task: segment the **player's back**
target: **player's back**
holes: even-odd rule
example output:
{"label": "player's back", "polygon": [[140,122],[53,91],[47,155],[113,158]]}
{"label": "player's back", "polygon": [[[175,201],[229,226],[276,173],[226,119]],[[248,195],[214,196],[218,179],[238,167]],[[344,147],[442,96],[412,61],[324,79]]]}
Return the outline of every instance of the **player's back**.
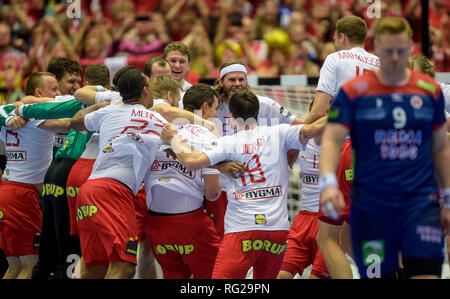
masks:
{"label": "player's back", "polygon": [[2,176],[6,179],[23,183],[36,184],[42,183],[46,172],[52,160],[52,152],[54,133],[49,132],[39,128],[38,125],[44,121],[41,120],[31,120],[24,127],[19,130],[14,130],[4,127],[1,132],[1,138],[5,145],[7,160],[7,165]]}
{"label": "player's back", "polygon": [[351,49],[338,51],[328,55],[320,71],[320,75],[317,90],[324,92],[334,97],[336,96],[339,89],[345,82],[356,77],[364,74],[371,70],[379,68],[380,64],[379,58],[376,56],[359,47],[355,47]]}
{"label": "player's back", "polygon": [[321,146],[316,143],[314,139],[310,139],[307,144],[304,151],[300,151],[298,160],[300,165],[302,182],[301,187],[301,210],[306,210],[312,212],[318,212],[319,208],[319,203],[320,191],[318,183],[319,177],[319,158]]}
{"label": "player's back", "polygon": [[[159,135],[163,126],[167,121],[160,115],[147,109],[141,105],[118,104],[108,106],[88,114],[85,118],[85,123],[87,130],[99,132],[99,154],[95,163],[90,179],[102,177],[107,177],[116,179],[130,187],[133,191],[137,192],[141,183],[146,170],[154,159],[154,149],[153,145],[159,146],[161,142]],[[120,138],[127,135],[130,135],[136,139]],[[150,146],[140,146],[141,143],[147,144]],[[146,141],[149,137],[153,138],[153,142],[150,140]]]}
{"label": "player's back", "polygon": [[[431,147],[431,138],[433,131],[444,124],[443,101],[439,86],[432,78],[413,71],[408,82],[401,86],[388,86],[381,83],[374,71],[346,83],[338,95],[330,113],[329,121],[341,123],[351,128],[352,145],[355,152],[355,174],[352,191],[354,204],[361,205],[368,200],[377,202],[380,206],[389,207],[403,207],[416,199],[423,203],[422,197],[436,193],[436,185]],[[376,193],[378,198],[373,198]]]}
{"label": "player's back", "polygon": [[[228,205],[225,220],[225,233],[254,230],[289,230],[289,225],[287,207],[287,197],[289,178],[289,169],[286,157],[289,148],[300,148],[299,138],[299,128],[285,124],[271,127],[260,126],[250,130],[244,130],[232,136],[227,136],[218,140],[216,146],[208,151],[215,151],[220,160],[233,160],[244,164],[246,172],[238,178],[227,181],[227,189]],[[214,159],[207,153],[212,163]]]}

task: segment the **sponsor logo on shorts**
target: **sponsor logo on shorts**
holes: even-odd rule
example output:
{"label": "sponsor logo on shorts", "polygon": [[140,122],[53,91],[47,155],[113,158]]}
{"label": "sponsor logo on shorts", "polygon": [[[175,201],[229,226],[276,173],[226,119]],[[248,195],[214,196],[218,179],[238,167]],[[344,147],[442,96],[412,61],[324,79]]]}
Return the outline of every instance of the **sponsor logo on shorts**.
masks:
{"label": "sponsor logo on shorts", "polygon": [[60,186],[58,186],[54,184],[45,184],[43,187],[42,191],[42,195],[52,195],[56,198],[64,194],[64,188]]}
{"label": "sponsor logo on shorts", "polygon": [[380,258],[380,262],[381,264],[384,260],[385,252],[384,240],[380,239],[382,240],[375,240],[363,241],[362,243],[362,247],[363,261],[365,266],[368,266],[372,264],[371,259],[369,258],[371,255],[375,255],[379,257]]}
{"label": "sponsor logo on shorts", "polygon": [[17,161],[15,162],[22,161],[27,161],[27,152],[25,151],[6,151],[7,161]]}
{"label": "sponsor logo on shorts", "polygon": [[281,185],[277,185],[279,186],[274,186],[263,188],[259,188],[248,190],[241,192],[234,192],[235,198],[237,200],[255,200],[269,198],[274,197],[278,197],[283,195]]}
{"label": "sponsor logo on shorts", "polygon": [[275,255],[279,255],[286,250],[287,246],[287,244],[286,243],[282,244],[276,243],[269,240],[263,240],[257,239],[255,240],[242,240],[242,252],[248,252],[252,250],[254,251],[258,251],[263,250],[270,253]]}
{"label": "sponsor logo on shorts", "polygon": [[125,252],[126,254],[134,256],[137,256],[138,238],[137,235],[135,238],[131,237],[127,243],[126,249]]}
{"label": "sponsor logo on shorts", "polygon": [[256,214],[254,215],[255,223],[256,224],[261,225],[265,225],[267,224],[267,220],[265,214]]}
{"label": "sponsor logo on shorts", "polygon": [[81,205],[77,210],[77,221],[80,221],[87,217],[91,217],[98,212],[98,207],[94,205]]}
{"label": "sponsor logo on shorts", "polygon": [[35,249],[39,249],[40,241],[40,234],[39,232],[37,233],[36,234],[33,241],[33,248]]}
{"label": "sponsor logo on shorts", "polygon": [[1,209],[0,211],[0,220],[2,220],[4,216],[4,213]]}
{"label": "sponsor logo on shorts", "polygon": [[353,181],[353,169],[351,168],[349,169],[345,169],[344,172],[345,177],[345,181]]}
{"label": "sponsor logo on shorts", "polygon": [[66,193],[68,197],[72,198],[76,198],[78,194],[80,187],[68,186],[66,188]]}
{"label": "sponsor logo on shorts", "polygon": [[442,229],[438,227],[426,226],[418,225],[416,228],[416,233],[420,236],[420,240],[423,242],[427,242],[439,244],[441,243],[443,238],[442,239],[443,234]]}
{"label": "sponsor logo on shorts", "polygon": [[180,244],[182,245],[174,244],[157,244],[156,249],[156,254],[160,255],[164,255],[168,253],[167,252],[171,251],[173,252],[177,252],[182,255],[188,255],[194,252],[195,248],[194,244]]}

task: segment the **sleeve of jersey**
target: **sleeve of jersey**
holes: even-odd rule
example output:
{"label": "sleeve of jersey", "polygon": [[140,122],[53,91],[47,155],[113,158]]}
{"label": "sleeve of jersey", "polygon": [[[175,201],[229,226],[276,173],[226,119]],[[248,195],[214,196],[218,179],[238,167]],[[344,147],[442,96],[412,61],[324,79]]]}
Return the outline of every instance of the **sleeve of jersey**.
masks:
{"label": "sleeve of jersey", "polygon": [[284,134],[285,136],[285,146],[286,150],[293,149],[297,149],[304,152],[307,141],[304,142],[306,143],[301,143],[300,140],[299,136],[301,129],[304,125],[299,125],[291,126],[283,125],[279,127],[281,127],[280,134]]}
{"label": "sleeve of jersey", "polygon": [[328,123],[339,123],[349,128],[352,126],[353,103],[343,88],[341,88],[331,106],[328,117]]}
{"label": "sleeve of jersey", "polygon": [[[272,124],[271,119],[278,119],[280,124],[290,124],[295,120],[295,115],[291,114],[287,109],[276,102],[274,100],[267,97],[259,97],[260,107],[260,115],[258,115],[259,123],[261,125],[267,125]],[[266,124],[260,121],[265,118],[267,120]]]}
{"label": "sleeve of jersey", "polygon": [[231,144],[229,142],[229,138],[226,137],[222,137],[210,143],[210,144],[203,147],[202,151],[208,158],[210,162],[210,165],[214,165],[223,161],[228,160],[229,160],[231,156],[232,150]]}
{"label": "sleeve of jersey", "polygon": [[[202,151],[204,147],[213,142],[217,140],[217,137],[209,131],[205,129],[201,135],[201,143],[199,144],[195,144],[193,148],[197,151]],[[211,168],[208,168],[208,167],[201,170],[202,175],[219,175],[220,173],[218,170]]]}
{"label": "sleeve of jersey", "polygon": [[109,101],[114,104],[121,100],[122,100],[122,98],[119,93],[115,91],[111,91],[107,90],[108,91],[100,91],[96,93],[95,99],[95,103],[97,104],[104,101]]}
{"label": "sleeve of jersey", "polygon": [[444,106],[445,108],[444,97],[442,91],[440,91],[439,94],[438,98],[434,100],[435,106],[435,111],[432,123],[433,130],[436,130],[440,128],[445,124],[446,120]]}
{"label": "sleeve of jersey", "polygon": [[100,128],[100,125],[101,121],[99,121],[99,111],[103,109],[101,109],[87,114],[84,118],[84,122],[85,128],[89,131],[94,132],[98,132]]}
{"label": "sleeve of jersey", "polygon": [[3,126],[7,126],[7,121],[11,118],[15,116],[15,115],[13,112],[15,108],[15,105],[4,105],[0,106],[0,125]]}
{"label": "sleeve of jersey", "polygon": [[83,104],[73,99],[68,101],[62,102],[51,102],[34,104],[24,105],[20,106],[19,110],[19,114],[24,118],[45,119],[49,119],[70,118],[74,116],[76,112],[77,112],[82,108]]}
{"label": "sleeve of jersey", "polygon": [[324,62],[324,63],[320,71],[320,75],[318,85],[316,89],[317,91],[321,91],[326,93],[334,97],[336,96],[336,81],[337,83],[336,69],[334,55],[328,55]]}

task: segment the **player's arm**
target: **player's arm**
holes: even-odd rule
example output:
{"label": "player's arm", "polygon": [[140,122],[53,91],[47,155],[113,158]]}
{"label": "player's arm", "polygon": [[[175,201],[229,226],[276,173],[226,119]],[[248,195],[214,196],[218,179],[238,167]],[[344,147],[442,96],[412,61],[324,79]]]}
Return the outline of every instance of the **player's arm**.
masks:
{"label": "player's arm", "polygon": [[41,103],[22,105],[17,105],[15,109],[15,113],[25,118],[44,119],[51,119],[70,118],[74,116],[74,114],[82,108],[82,103],[78,102],[78,101],[74,99],[69,101],[61,102],[51,102]]}
{"label": "player's arm", "polygon": [[332,99],[332,95],[322,91],[316,91],[314,98],[314,102],[311,109],[304,121],[305,124],[309,124],[327,115],[328,111],[329,111]]}
{"label": "player's arm", "polygon": [[447,137],[447,130],[445,126],[443,126],[437,130],[433,131],[432,136],[432,150],[436,172],[440,183],[443,200],[443,207],[444,205],[443,216],[445,221],[450,224],[450,146],[449,141]]}
{"label": "player's arm", "polygon": [[78,131],[84,131],[88,129],[86,129],[84,119],[86,115],[90,113],[106,106],[110,103],[106,101],[93,105],[79,111],[74,115],[70,122],[70,127]]}
{"label": "player's arm", "polygon": [[211,166],[208,168],[212,168],[216,169],[222,173],[230,176],[234,178],[237,178],[244,173],[245,173],[245,167],[242,163],[234,161],[227,161],[225,162],[221,162]]}
{"label": "player's arm", "polygon": [[76,90],[74,94],[75,99],[80,102],[86,104],[90,105],[94,104],[99,101],[97,100],[96,102],[97,95],[99,92],[103,92],[104,88],[101,86],[96,86],[88,85],[83,87]]}
{"label": "player's arm", "polygon": [[328,123],[324,130],[322,138],[322,144],[319,161],[320,161],[319,168],[320,172],[319,185],[321,191],[320,202],[322,207],[329,210],[323,210],[327,215],[336,219],[345,206],[344,198],[342,192],[339,190],[336,176],[336,172],[338,167],[341,149],[346,136],[349,132],[349,129],[345,126],[339,123]]}
{"label": "player's arm", "polygon": [[197,152],[191,147],[182,142],[180,138],[177,134],[177,130],[175,126],[169,123],[165,125],[161,132],[160,136],[163,141],[170,145],[177,159],[188,169],[193,171],[201,169],[210,166],[211,164],[207,155],[201,152]]}
{"label": "player's arm", "polygon": [[221,192],[221,186],[220,179],[218,174],[213,175],[211,174],[205,174],[201,177],[203,177],[204,187],[204,195],[206,199],[210,201],[214,201],[217,199]]}
{"label": "player's arm", "polygon": [[152,110],[160,114],[169,122],[180,124],[188,124],[186,123],[198,124],[206,128],[210,131],[216,136],[218,137],[220,136],[214,124],[210,121],[204,119],[200,117],[189,111],[184,110],[177,107],[173,107],[165,104],[158,104],[154,106],[153,105]]}
{"label": "player's arm", "polygon": [[66,133],[70,131],[70,118],[64,118],[60,119],[57,119],[47,120],[38,125],[39,128],[50,132],[57,133]]}
{"label": "player's arm", "polygon": [[307,142],[308,139],[315,138],[321,136],[324,129],[327,123],[328,117],[329,116],[324,116],[310,124],[306,124],[302,127],[299,135],[299,139],[301,143]]}

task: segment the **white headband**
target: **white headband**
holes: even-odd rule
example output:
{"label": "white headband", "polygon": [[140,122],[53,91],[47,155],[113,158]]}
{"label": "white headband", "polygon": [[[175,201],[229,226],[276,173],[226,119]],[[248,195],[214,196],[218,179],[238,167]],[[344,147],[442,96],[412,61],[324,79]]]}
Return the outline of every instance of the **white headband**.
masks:
{"label": "white headband", "polygon": [[227,66],[223,68],[220,72],[220,78],[222,78],[227,74],[231,72],[244,72],[247,76],[247,71],[245,66],[241,64],[233,64],[228,66]]}

